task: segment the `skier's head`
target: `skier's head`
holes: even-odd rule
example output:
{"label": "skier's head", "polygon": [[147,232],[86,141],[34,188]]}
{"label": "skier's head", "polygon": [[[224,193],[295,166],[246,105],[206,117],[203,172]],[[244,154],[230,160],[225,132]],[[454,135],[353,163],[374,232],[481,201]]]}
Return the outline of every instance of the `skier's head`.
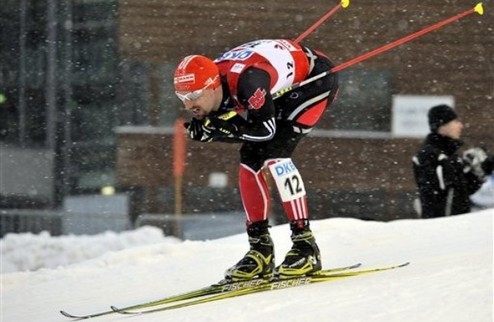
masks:
{"label": "skier's head", "polygon": [[174,73],[174,82],[175,92],[178,98],[184,103],[185,109],[193,112],[197,118],[202,118],[207,115],[213,110],[219,107],[218,96],[219,88],[221,83],[220,80],[219,70],[215,63],[210,59],[204,56],[198,55],[191,55],[184,58],[178,65]]}
{"label": "skier's head", "polygon": [[429,111],[428,114],[429,125],[432,132],[437,133],[457,139],[460,137],[463,125],[458,118],[458,116],[452,107],[444,104],[432,107]]}
{"label": "skier's head", "polygon": [[219,70],[215,63],[210,59],[204,56],[198,55],[191,55],[182,59],[182,60],[177,67],[174,74],[174,82],[175,90],[181,93],[198,91],[207,88],[217,88],[220,84]]}

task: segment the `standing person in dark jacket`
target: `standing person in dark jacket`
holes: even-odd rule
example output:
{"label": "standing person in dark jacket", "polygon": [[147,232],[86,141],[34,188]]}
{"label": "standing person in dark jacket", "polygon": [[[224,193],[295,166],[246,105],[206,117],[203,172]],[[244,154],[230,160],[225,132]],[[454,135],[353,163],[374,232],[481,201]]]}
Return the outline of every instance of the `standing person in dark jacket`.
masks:
{"label": "standing person in dark jacket", "polygon": [[493,169],[494,160],[493,156],[489,157],[482,148],[473,148],[465,151],[463,158],[456,153],[463,143],[460,139],[464,126],[453,109],[447,105],[439,105],[431,108],[428,115],[431,132],[426,138],[421,148],[413,158],[413,168],[421,206],[420,213],[422,218],[430,218],[461,214],[470,212],[470,201],[469,196],[477,191]]}

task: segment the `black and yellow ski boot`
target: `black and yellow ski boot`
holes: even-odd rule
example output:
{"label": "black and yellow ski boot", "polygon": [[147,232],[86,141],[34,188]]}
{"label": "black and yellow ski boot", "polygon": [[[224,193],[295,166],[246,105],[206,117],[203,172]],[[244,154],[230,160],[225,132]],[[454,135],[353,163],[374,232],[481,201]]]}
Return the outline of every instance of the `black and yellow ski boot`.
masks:
{"label": "black and yellow ski boot", "polygon": [[274,246],[268,230],[268,220],[264,221],[248,224],[247,231],[249,237],[250,249],[240,261],[225,272],[225,279],[229,281],[247,280],[259,277],[260,278],[268,278],[272,277],[274,268]]}
{"label": "black and yellow ski boot", "polygon": [[309,222],[306,220],[292,221],[290,225],[292,231],[291,240],[292,238],[293,245],[291,249],[287,254],[282,264],[277,267],[275,271],[275,276],[281,279],[289,277],[311,275],[322,269],[320,251],[317,245],[313,234],[309,227]]}

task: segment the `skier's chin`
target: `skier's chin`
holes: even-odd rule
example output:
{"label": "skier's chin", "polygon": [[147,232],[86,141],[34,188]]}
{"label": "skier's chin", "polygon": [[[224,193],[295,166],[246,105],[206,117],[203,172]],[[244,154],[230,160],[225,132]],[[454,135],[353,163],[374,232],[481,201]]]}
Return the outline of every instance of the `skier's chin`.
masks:
{"label": "skier's chin", "polygon": [[199,120],[201,120],[205,119],[208,115],[209,114],[202,111],[201,112],[195,113],[195,118]]}

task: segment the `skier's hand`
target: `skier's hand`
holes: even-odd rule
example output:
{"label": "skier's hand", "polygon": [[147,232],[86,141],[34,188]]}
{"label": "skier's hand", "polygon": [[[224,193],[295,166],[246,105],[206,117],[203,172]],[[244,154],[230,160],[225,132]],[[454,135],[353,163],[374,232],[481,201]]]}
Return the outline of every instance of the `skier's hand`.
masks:
{"label": "skier's hand", "polygon": [[193,140],[194,140],[202,142],[211,142],[213,138],[212,137],[212,131],[213,129],[206,126],[203,121],[199,120],[195,118],[192,118],[190,122],[188,122],[184,123],[184,128],[185,126],[188,136]]}
{"label": "skier's hand", "polygon": [[238,115],[234,112],[230,112],[217,116],[212,116],[207,118],[205,122],[205,126],[213,130],[213,136],[224,136],[232,138],[238,137],[239,132],[237,126],[228,120],[232,119]]}

